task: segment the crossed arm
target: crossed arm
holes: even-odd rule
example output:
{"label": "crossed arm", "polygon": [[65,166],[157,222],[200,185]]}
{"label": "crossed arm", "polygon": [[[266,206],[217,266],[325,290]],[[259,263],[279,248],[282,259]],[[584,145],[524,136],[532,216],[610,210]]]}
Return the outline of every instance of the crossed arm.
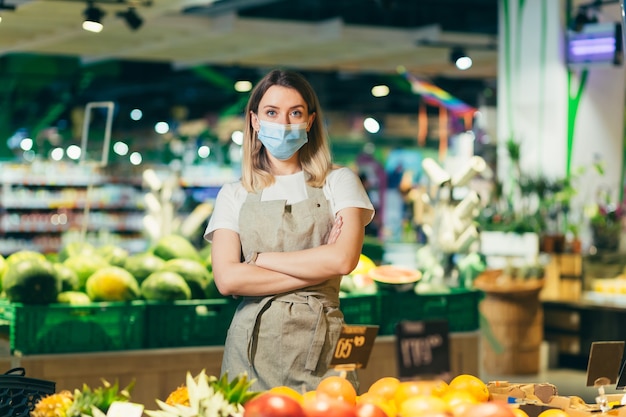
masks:
{"label": "crossed arm", "polygon": [[357,265],[363,244],[364,232],[368,211],[357,208],[346,208],[339,212],[326,244],[309,249],[289,252],[269,252],[259,254],[254,264],[241,263],[241,245],[238,233],[227,229],[218,229],[213,233],[212,253],[213,271],[217,288],[224,295],[259,296],[275,294],[299,289],[322,282],[332,277],[350,273]]}

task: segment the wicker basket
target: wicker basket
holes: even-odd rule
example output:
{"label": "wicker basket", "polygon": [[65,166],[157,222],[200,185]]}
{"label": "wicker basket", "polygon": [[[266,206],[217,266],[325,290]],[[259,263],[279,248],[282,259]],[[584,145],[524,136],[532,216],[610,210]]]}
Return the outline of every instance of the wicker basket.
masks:
{"label": "wicker basket", "polygon": [[0,376],[0,416],[7,417],[28,417],[38,401],[42,398],[55,392],[55,382],[25,377],[25,368],[14,368]]}
{"label": "wicker basket", "polygon": [[474,282],[474,286],[485,293],[503,297],[520,297],[536,295],[540,292],[544,285],[544,281],[543,277],[534,279],[522,280],[512,279],[505,276],[503,270],[497,269],[486,271],[479,275]]}
{"label": "wicker basket", "polygon": [[479,305],[479,310],[482,317],[481,324],[481,340],[483,369],[490,375],[504,375],[535,374],[539,371],[540,347],[543,340],[543,308],[538,296],[544,284],[544,279],[518,280],[505,276],[501,270],[488,270],[475,279],[475,286],[486,294]]}

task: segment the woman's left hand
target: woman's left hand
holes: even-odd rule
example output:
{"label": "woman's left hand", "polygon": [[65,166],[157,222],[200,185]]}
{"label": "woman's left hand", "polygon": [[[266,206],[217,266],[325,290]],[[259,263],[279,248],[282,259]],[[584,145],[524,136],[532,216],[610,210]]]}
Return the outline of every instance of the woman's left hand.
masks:
{"label": "woman's left hand", "polygon": [[330,232],[328,236],[326,244],[332,244],[336,242],[341,232],[341,229],[343,225],[343,220],[341,216],[337,216],[334,222]]}

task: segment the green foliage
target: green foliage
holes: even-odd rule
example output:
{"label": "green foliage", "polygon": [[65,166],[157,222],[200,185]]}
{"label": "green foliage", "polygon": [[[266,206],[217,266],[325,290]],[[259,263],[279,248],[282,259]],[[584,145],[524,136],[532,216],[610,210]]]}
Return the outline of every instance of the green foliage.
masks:
{"label": "green foliage", "polygon": [[84,383],[81,390],[76,389],[74,393],[74,400],[67,413],[67,417],[93,416],[92,406],[106,414],[112,403],[117,401],[124,402],[130,401],[130,393],[134,387],[135,382],[134,380],[127,386],[120,390],[117,380],[114,385],[103,379],[102,381],[103,385],[94,389]]}
{"label": "green foliage", "polygon": [[221,392],[229,403],[234,404],[244,404],[251,399],[257,396],[260,392],[250,391],[250,389],[255,380],[249,380],[246,373],[241,374],[229,381],[228,377],[228,373],[224,373],[219,379],[214,376],[209,376],[209,385],[217,392]]}

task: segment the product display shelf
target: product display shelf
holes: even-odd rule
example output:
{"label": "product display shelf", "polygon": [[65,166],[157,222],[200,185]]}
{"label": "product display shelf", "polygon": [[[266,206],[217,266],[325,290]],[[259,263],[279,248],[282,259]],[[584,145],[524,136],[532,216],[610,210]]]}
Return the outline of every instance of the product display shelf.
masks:
{"label": "product display shelf", "polygon": [[47,253],[57,252],[63,246],[63,234],[71,232],[80,232],[85,229],[87,241],[97,244],[113,243],[134,252],[145,249],[146,243],[142,236],[143,196],[141,185],[130,179],[100,172],[95,168],[74,164],[56,164],[43,163],[34,165],[0,164],[0,181],[2,185],[0,203],[0,254],[6,255],[24,249]]}
{"label": "product display shelf", "polygon": [[[95,302],[84,305],[53,304],[47,305],[26,305],[0,300],[0,335],[5,338],[10,354],[36,354],[72,353],[117,350],[170,348],[217,345],[224,344],[229,326],[239,301],[231,298],[210,299],[163,302],[141,301],[109,303]],[[457,289],[446,293],[419,295],[412,293],[396,293],[354,294],[340,297],[340,307],[348,325],[379,325],[379,336],[395,335],[395,325],[402,320],[448,320],[450,333],[478,331],[479,327],[478,312],[479,291]]]}

